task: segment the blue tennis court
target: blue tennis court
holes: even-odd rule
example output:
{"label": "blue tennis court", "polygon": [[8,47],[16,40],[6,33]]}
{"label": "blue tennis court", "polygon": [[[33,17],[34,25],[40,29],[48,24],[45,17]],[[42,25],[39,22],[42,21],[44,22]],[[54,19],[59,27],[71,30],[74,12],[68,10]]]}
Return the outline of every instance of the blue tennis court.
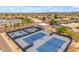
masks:
{"label": "blue tennis court", "polygon": [[69,46],[71,42],[71,38],[63,35],[61,35],[57,33],[53,33],[50,35],[49,36],[50,33],[42,31],[40,28],[36,27],[27,27],[29,28],[25,28],[13,31],[9,32],[7,32],[8,36],[19,46],[24,50],[22,51],[33,52],[38,52],[36,51],[41,52],[58,52],[65,51],[65,49]]}
{"label": "blue tennis court", "polygon": [[21,31],[17,31],[15,32],[9,33],[10,36],[14,39],[15,39],[19,38],[28,34],[28,33]]}
{"label": "blue tennis court", "polygon": [[27,35],[38,31],[41,30],[35,27],[30,27],[32,28],[27,28],[20,30],[9,33],[9,35],[10,35],[12,39],[16,39]]}
{"label": "blue tennis court", "polygon": [[60,47],[61,49],[61,46],[66,42],[58,38],[53,37],[52,39],[51,39],[43,45],[36,49],[40,52],[56,52]]}
{"label": "blue tennis court", "polygon": [[23,40],[28,43],[31,44],[35,41],[39,39],[40,39],[46,35],[46,34],[42,32],[39,32],[35,34],[24,39]]}
{"label": "blue tennis court", "polygon": [[29,29],[24,29],[25,32],[32,33],[38,31],[40,29],[34,28],[27,28]]}

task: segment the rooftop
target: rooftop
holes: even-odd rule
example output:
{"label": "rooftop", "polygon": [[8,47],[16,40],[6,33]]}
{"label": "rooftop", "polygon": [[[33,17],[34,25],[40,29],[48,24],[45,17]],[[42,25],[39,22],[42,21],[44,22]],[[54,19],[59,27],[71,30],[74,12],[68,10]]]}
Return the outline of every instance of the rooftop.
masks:
{"label": "rooftop", "polygon": [[44,26],[48,26],[50,24],[44,23],[39,23],[38,25]]}

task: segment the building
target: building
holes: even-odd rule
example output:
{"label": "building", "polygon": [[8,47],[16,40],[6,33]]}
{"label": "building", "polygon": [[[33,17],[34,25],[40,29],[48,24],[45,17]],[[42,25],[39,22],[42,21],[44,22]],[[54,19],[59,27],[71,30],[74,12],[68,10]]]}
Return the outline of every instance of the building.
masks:
{"label": "building", "polygon": [[51,28],[49,26],[49,24],[45,23],[38,23],[37,26],[43,29]]}
{"label": "building", "polygon": [[8,20],[4,19],[0,19],[0,26],[7,24],[5,25],[9,26],[12,25],[12,26],[17,23],[22,23],[22,20],[20,19],[14,19]]}

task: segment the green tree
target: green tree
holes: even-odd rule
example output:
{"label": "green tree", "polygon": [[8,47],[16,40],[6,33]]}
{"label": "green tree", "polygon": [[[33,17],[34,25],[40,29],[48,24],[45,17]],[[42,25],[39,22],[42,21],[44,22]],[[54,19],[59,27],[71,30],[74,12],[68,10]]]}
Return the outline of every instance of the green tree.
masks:
{"label": "green tree", "polygon": [[59,17],[58,16],[56,13],[54,16],[55,19]]}
{"label": "green tree", "polygon": [[43,16],[42,21],[45,21],[47,19],[44,17]]}
{"label": "green tree", "polygon": [[32,23],[32,19],[27,18],[26,21],[28,23]]}
{"label": "green tree", "polygon": [[71,20],[76,20],[76,18],[71,18]]}
{"label": "green tree", "polygon": [[19,28],[20,24],[21,23],[16,23],[16,27],[17,25]]}
{"label": "green tree", "polygon": [[67,28],[65,27],[61,27],[57,29],[58,32],[63,33],[67,31]]}
{"label": "green tree", "polygon": [[63,20],[62,22],[65,24],[69,23],[68,22],[68,20]]}
{"label": "green tree", "polygon": [[52,25],[57,25],[59,23],[55,20],[51,20],[50,23]]}
{"label": "green tree", "polygon": [[22,24],[31,23],[32,23],[32,19],[26,18],[24,19],[22,19]]}
{"label": "green tree", "polygon": [[4,26],[6,29],[8,27],[5,23]]}

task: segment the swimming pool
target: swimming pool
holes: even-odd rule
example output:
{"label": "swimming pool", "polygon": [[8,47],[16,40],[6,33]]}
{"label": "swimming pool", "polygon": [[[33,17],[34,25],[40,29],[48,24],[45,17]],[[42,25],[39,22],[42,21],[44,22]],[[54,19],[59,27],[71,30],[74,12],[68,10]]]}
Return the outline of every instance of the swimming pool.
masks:
{"label": "swimming pool", "polygon": [[23,38],[24,41],[30,44],[31,44],[35,41],[39,39],[40,39],[46,35],[46,34],[42,32],[39,32],[35,34],[25,38],[24,40]]}
{"label": "swimming pool", "polygon": [[52,38],[47,42],[38,48],[36,49],[40,52],[55,52],[59,50],[57,49],[61,49],[61,46],[66,42],[58,38],[52,37],[54,38]]}

